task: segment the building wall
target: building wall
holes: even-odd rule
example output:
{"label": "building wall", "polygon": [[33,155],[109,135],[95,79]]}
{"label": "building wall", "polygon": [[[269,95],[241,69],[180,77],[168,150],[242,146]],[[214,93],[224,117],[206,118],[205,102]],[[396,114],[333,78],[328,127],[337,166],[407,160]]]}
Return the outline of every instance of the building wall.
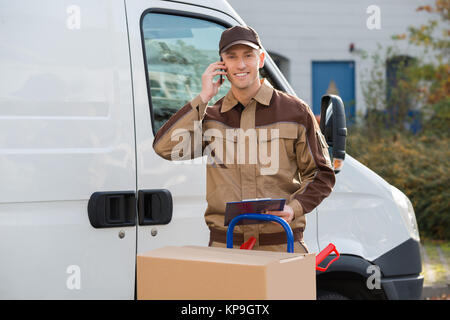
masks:
{"label": "building wall", "polygon": [[[416,13],[416,7],[433,4],[435,0],[343,0],[339,1],[331,0],[319,0],[315,1],[307,0],[227,0],[249,26],[253,27],[259,34],[264,48],[270,52],[274,52],[286,57],[290,60],[290,82],[299,97],[312,105],[312,61],[330,61],[355,60],[356,109],[358,113],[365,113],[365,107],[360,82],[363,75],[372,64],[370,59],[362,59],[356,55],[349,52],[350,43],[354,43],[356,49],[362,49],[370,53],[376,52],[378,43],[384,46],[392,45],[396,43],[401,52],[412,55],[421,55],[420,51],[405,40],[393,42],[391,35],[406,33],[408,25],[413,25],[417,26],[426,22],[432,17],[429,13],[422,11]],[[381,29],[369,30],[367,26],[367,20],[371,14],[365,12],[370,5],[377,5],[380,9]]]}

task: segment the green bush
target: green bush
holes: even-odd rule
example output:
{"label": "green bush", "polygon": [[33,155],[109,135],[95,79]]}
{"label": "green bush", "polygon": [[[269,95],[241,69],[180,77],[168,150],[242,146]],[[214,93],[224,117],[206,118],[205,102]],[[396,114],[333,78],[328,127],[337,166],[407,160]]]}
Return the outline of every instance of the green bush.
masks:
{"label": "green bush", "polygon": [[391,184],[404,192],[412,202],[416,215],[421,236],[435,239],[450,240],[450,196],[449,188],[450,184],[449,167],[450,152],[449,145],[449,138],[425,133],[418,135],[414,135],[409,133],[383,130],[377,139],[369,140],[366,128],[352,127],[349,131],[347,143],[347,152],[359,161],[373,170]]}

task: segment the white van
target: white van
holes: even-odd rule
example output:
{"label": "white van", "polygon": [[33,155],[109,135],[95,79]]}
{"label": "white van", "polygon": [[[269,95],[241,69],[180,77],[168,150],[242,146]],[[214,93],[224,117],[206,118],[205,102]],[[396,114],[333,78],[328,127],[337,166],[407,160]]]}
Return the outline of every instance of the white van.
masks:
{"label": "white van", "polygon": [[[69,1],[0,1],[0,299],[131,299],[135,298],[136,254],[167,245],[208,245],[209,231],[204,221],[206,171],[204,161],[172,162],[160,158],[152,148],[155,133],[168,118],[201,91],[201,76],[206,66],[219,58],[217,50],[221,32],[229,26],[246,24],[225,0],[170,1],[148,0],[100,1],[79,0]],[[423,284],[417,224],[411,203],[405,195],[348,154],[333,191],[307,218],[305,240],[311,252],[318,252],[332,241],[341,253],[341,258],[317,278],[319,298],[362,298],[413,299],[420,298]],[[291,94],[295,93],[272,60],[268,57],[262,74],[277,88]],[[216,98],[223,96],[230,84],[225,84]]]}

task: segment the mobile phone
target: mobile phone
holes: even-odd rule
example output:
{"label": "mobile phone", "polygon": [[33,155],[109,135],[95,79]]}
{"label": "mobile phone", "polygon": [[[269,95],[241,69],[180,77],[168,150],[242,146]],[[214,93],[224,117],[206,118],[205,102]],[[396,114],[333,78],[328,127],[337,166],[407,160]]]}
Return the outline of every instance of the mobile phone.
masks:
{"label": "mobile phone", "polygon": [[[220,74],[220,84],[223,84],[224,78],[223,80],[223,76],[224,75]],[[220,61],[223,62],[223,59],[221,55],[220,57]],[[224,69],[219,69],[222,71],[224,71]]]}

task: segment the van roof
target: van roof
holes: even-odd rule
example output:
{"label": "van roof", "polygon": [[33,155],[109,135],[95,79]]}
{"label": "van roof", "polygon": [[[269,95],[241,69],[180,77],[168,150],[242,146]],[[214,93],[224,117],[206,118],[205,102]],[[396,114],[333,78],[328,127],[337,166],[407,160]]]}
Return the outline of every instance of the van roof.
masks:
{"label": "van roof", "polygon": [[222,12],[232,17],[237,20],[240,24],[244,24],[245,25],[244,21],[242,19],[226,0],[180,0],[182,1],[165,0],[167,1],[180,3],[184,3],[198,6],[203,7]]}

